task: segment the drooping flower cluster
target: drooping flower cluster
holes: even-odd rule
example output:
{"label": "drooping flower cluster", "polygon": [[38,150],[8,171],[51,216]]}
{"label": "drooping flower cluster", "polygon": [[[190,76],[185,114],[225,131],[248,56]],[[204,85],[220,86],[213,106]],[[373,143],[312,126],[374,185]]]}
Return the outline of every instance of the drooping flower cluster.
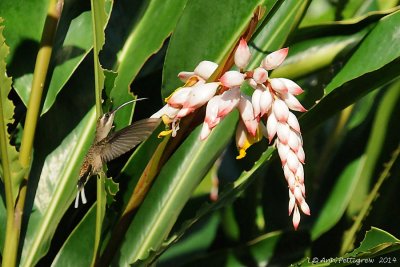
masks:
{"label": "drooping flower cluster", "polygon": [[[280,157],[284,173],[289,189],[289,215],[293,214],[293,225],[296,230],[300,221],[300,210],[305,214],[310,215],[310,210],[305,200],[304,171],[303,166],[305,157],[299,123],[296,117],[290,110],[302,112],[307,111],[295,97],[304,91],[293,81],[283,78],[269,78],[268,72],[280,66],[288,54],[288,48],[284,48],[267,55],[258,67],[253,70],[244,71],[252,57],[246,41],[242,38],[234,54],[234,62],[240,71],[233,70],[225,72],[220,78],[218,82],[206,82],[217,68],[218,64],[208,61],[202,61],[193,72],[182,72],[177,76],[186,84],[174,92],[166,100],[167,104],[151,117],[163,118],[164,123],[170,126],[170,130],[164,131],[160,135],[172,134],[174,137],[179,129],[179,120],[207,103],[206,113],[200,136],[202,140],[206,139],[214,127],[218,125],[221,120],[234,109],[238,109],[241,118],[236,131],[236,143],[239,153],[237,159],[243,158],[246,154],[246,150],[253,144],[261,140],[264,135],[270,142],[277,136],[275,143]],[[241,92],[240,88],[245,81],[254,89],[251,97]]]}

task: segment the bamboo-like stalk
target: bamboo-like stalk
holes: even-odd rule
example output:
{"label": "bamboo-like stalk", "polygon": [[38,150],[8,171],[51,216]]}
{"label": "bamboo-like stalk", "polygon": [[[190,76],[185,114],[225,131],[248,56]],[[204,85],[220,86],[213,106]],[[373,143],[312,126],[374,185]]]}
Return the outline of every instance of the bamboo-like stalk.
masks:
{"label": "bamboo-like stalk", "polygon": [[[104,37],[98,36],[99,33],[104,35],[104,27],[106,23],[104,1],[91,0],[92,18],[93,41],[94,63],[95,88],[96,110],[97,117],[99,117],[103,114],[102,105],[102,92],[104,84],[104,76],[99,59],[99,53],[104,43]],[[101,173],[97,180],[97,188],[96,215],[95,238],[91,266],[94,266],[98,260],[99,248],[101,240],[102,225],[105,212],[105,191],[104,187],[105,179],[105,174]]]}
{"label": "bamboo-like stalk", "polygon": [[24,175],[24,179],[21,184],[18,198],[14,209],[9,209],[9,197],[7,197],[7,232],[4,246],[3,261],[3,265],[12,267],[17,265],[18,247],[21,229],[21,225],[27,190],[27,183],[29,175],[29,169],[31,161],[31,157],[36,127],[39,115],[40,108],[43,90],[47,74],[53,46],[53,42],[57,28],[58,22],[61,16],[63,4],[63,0],[50,0],[46,19],[41,39],[40,48],[36,60],[34,73],[33,77],[31,93],[28,105],[27,113],[21,145],[19,160],[22,166],[26,171]]}

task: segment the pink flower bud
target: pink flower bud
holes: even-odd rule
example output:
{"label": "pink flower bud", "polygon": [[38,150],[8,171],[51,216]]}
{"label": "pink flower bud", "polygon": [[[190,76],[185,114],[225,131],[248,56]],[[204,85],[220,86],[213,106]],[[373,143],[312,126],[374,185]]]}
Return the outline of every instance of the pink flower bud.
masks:
{"label": "pink flower bud", "polygon": [[307,201],[303,201],[300,205],[300,207],[303,213],[307,215],[310,215],[310,209],[307,203],[305,202]]}
{"label": "pink flower bud", "polygon": [[272,107],[273,112],[275,115],[276,119],[280,122],[286,123],[287,120],[289,115],[289,110],[285,102],[280,99],[275,99],[273,104]]}
{"label": "pink flower bud", "polygon": [[244,145],[247,138],[245,131],[245,127],[242,121],[239,121],[236,131],[236,145],[238,149],[243,148]]}
{"label": "pink flower bud", "polygon": [[294,209],[293,217],[292,222],[295,230],[297,230],[298,227],[300,222],[300,213],[298,208],[297,205],[296,205]]}
{"label": "pink flower bud", "polygon": [[297,169],[295,175],[300,184],[303,184],[304,182],[304,170],[303,165],[300,164]]}
{"label": "pink flower bud", "polygon": [[178,74],[178,78],[183,82],[187,82],[188,79],[194,75],[195,75],[194,72],[189,72],[183,71]]}
{"label": "pink flower bud", "polygon": [[298,152],[300,146],[299,139],[297,135],[298,134],[292,131],[291,130],[289,136],[288,140],[288,144],[291,149],[296,153],[297,153],[297,150]]}
{"label": "pink flower bud", "polygon": [[254,114],[253,107],[251,103],[247,98],[242,96],[240,99],[239,104],[239,111],[242,119],[246,127],[248,132],[253,136],[255,136],[258,127],[258,123],[255,119]]}
{"label": "pink flower bud", "polygon": [[200,139],[203,140],[204,140],[208,137],[211,132],[211,130],[209,126],[206,122],[204,122],[202,128],[200,135]]}
{"label": "pink flower bud", "polygon": [[236,66],[240,69],[244,69],[248,64],[250,60],[251,56],[250,50],[245,39],[242,38],[235,52],[234,57],[234,61]]}
{"label": "pink flower bud", "polygon": [[289,115],[287,121],[288,125],[294,130],[299,133],[300,133],[300,126],[298,121],[295,115],[291,112],[289,112]]}
{"label": "pink flower bud", "polygon": [[299,188],[301,187],[296,186],[294,190],[294,192],[293,192],[297,202],[300,203],[302,203],[304,201],[301,189]]}
{"label": "pink flower bud", "polygon": [[307,111],[301,104],[296,97],[289,93],[288,93],[284,95],[284,100],[288,107],[292,110],[299,111],[299,112],[303,112]]}
{"label": "pink flower bud", "polygon": [[296,155],[291,151],[289,151],[287,155],[287,164],[290,170],[294,173],[296,173],[296,171],[300,163]]}
{"label": "pink flower bud", "polygon": [[177,108],[178,108],[182,107],[184,103],[188,100],[189,95],[192,89],[192,87],[183,87],[179,89],[178,89],[168,98],[167,103],[171,106]]}
{"label": "pink flower bud", "polygon": [[172,107],[171,106],[167,104],[157,112],[153,114],[150,118],[160,118],[164,115],[168,116],[170,119],[174,119],[178,113],[180,109]]}
{"label": "pink flower bud", "polygon": [[[278,153],[281,160],[282,165],[286,165],[285,164],[287,160],[287,156],[290,149],[289,146],[284,144],[280,142],[278,142],[277,145]],[[292,176],[294,176],[293,173]]]}
{"label": "pink flower bud", "polygon": [[210,61],[203,61],[198,64],[194,71],[194,74],[199,76],[200,77],[205,80],[208,80],[218,67],[218,64],[215,63]]}
{"label": "pink flower bud", "polygon": [[239,87],[235,87],[228,90],[226,91],[222,94],[219,102],[218,117],[224,117],[234,109],[239,104],[241,92],[240,94],[240,89]]}
{"label": "pink flower bud", "polygon": [[[295,176],[292,172],[287,165],[288,164],[284,164],[283,167],[284,174],[285,178],[289,184],[289,179],[293,179],[293,186],[296,180]],[[293,188],[294,190],[294,187]]]}
{"label": "pink flower bud", "polygon": [[261,112],[260,103],[261,96],[262,94],[262,90],[260,89],[255,89],[252,95],[252,99],[251,101],[253,106],[254,116],[255,117],[259,117]]}
{"label": "pink flower bud", "polygon": [[286,94],[288,92],[288,88],[285,85],[281,80],[280,78],[272,78],[274,79],[270,79],[270,84],[273,90],[281,94]]}
{"label": "pink flower bud", "polygon": [[224,74],[220,79],[219,79],[223,86],[230,88],[233,87],[240,87],[241,85],[244,81],[244,74],[241,73],[237,71],[229,71],[225,73]]}
{"label": "pink flower bud", "polygon": [[280,142],[283,144],[287,145],[288,143],[289,137],[291,132],[289,127],[286,123],[282,123],[278,122],[277,127],[277,133],[279,141]]}
{"label": "pink flower bud", "polygon": [[283,48],[281,49],[271,53],[265,57],[266,58],[262,61],[261,66],[267,70],[271,70],[276,68],[280,65],[282,64],[288,53],[288,48]]}
{"label": "pink flower bud", "polygon": [[294,82],[292,80],[284,78],[279,78],[281,82],[285,85],[288,91],[288,93],[295,95],[298,95],[304,92],[302,88]]}
{"label": "pink flower bud", "polygon": [[260,102],[260,117],[261,117],[269,111],[272,105],[273,99],[273,98],[269,90],[268,89],[264,91],[263,91],[261,95]]}
{"label": "pink flower bud", "polygon": [[268,70],[267,72],[264,68],[258,67],[253,72],[253,80],[258,84],[262,84],[266,82],[268,78]]}
{"label": "pink flower bud", "polygon": [[[289,216],[291,215],[294,209],[295,205],[295,199],[294,197],[290,197],[289,202],[289,206],[288,213],[289,211]],[[290,189],[289,192],[291,192]]]}
{"label": "pink flower bud", "polygon": [[197,85],[193,87],[190,87],[193,89],[191,89],[186,101],[183,104],[182,108],[177,115],[177,119],[185,116],[206,103],[215,95],[216,91],[219,86],[219,82],[212,82],[214,83],[209,83]]}
{"label": "pink flower bud", "polygon": [[274,114],[275,113],[271,113],[268,117],[267,122],[267,129],[269,142],[270,144],[275,135],[277,131],[277,126],[278,122]]}
{"label": "pink flower bud", "polygon": [[296,155],[299,161],[303,164],[305,163],[305,154],[304,150],[302,146],[299,146],[299,148],[297,152],[296,151]]}
{"label": "pink flower bud", "polygon": [[211,128],[211,129],[216,126],[219,122],[218,113],[219,104],[221,96],[214,96],[208,101],[206,109],[206,113],[204,122],[208,124],[209,128]]}

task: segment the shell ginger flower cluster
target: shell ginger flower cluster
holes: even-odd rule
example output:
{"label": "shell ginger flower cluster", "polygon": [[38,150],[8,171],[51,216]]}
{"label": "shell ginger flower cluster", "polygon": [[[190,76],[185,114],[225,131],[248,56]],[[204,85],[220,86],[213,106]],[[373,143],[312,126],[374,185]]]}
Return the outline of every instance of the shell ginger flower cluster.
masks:
{"label": "shell ginger flower cluster", "polygon": [[[297,118],[291,111],[305,112],[306,110],[295,97],[304,91],[293,81],[283,78],[270,78],[268,72],[280,66],[288,54],[288,48],[281,49],[267,55],[262,61],[259,67],[252,70],[245,70],[251,58],[251,53],[246,41],[242,38],[234,54],[234,61],[239,70],[226,71],[217,82],[207,82],[218,66],[215,62],[203,61],[191,72],[181,72],[177,75],[185,84],[174,92],[165,100],[167,104],[151,117],[162,118],[165,124],[169,126],[169,130],[163,131],[160,135],[172,134],[174,137],[179,129],[179,120],[206,104],[206,113],[200,136],[202,140],[206,139],[212,131],[226,115],[235,109],[239,111],[240,119],[236,132],[236,143],[239,154],[236,159],[243,158],[246,154],[246,150],[253,144],[261,140],[264,135],[271,142],[277,137],[275,142],[289,190],[289,216],[293,214],[293,225],[296,230],[300,222],[300,211],[310,216],[310,210],[305,198],[304,171],[303,166],[305,158],[300,128]],[[239,89],[246,81],[254,90],[251,96],[245,94]]]}

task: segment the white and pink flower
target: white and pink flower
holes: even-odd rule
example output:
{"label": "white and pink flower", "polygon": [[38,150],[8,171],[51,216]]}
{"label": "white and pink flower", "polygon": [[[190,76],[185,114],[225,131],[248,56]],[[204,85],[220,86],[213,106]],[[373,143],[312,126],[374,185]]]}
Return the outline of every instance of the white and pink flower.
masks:
{"label": "white and pink flower", "polygon": [[[251,56],[250,50],[245,40],[242,38],[234,54],[234,62],[240,71],[231,70],[224,73],[217,82],[206,82],[219,66],[215,63],[210,61],[201,61],[193,72],[180,72],[178,76],[185,84],[182,88],[178,88],[171,96],[166,99],[167,105],[151,117],[162,117],[165,123],[172,126],[171,130],[161,133],[174,135],[179,128],[179,120],[207,103],[205,118],[200,135],[201,140],[206,139],[215,127],[231,112],[235,109],[239,110],[240,120],[236,130],[236,144],[239,152],[238,159],[243,158],[246,154],[246,150],[253,144],[261,140],[264,135],[271,143],[276,138],[275,142],[289,190],[289,216],[293,215],[293,226],[297,230],[300,220],[300,212],[310,216],[310,209],[305,199],[304,170],[305,156],[299,123],[296,117],[291,111],[305,112],[306,110],[296,97],[303,92],[302,88],[294,82],[285,78],[270,78],[268,72],[280,66],[288,55],[288,48],[283,48],[267,55],[262,61],[259,67],[248,71],[243,70],[248,66]],[[240,87],[247,81],[254,90],[250,97],[240,91]]]}

